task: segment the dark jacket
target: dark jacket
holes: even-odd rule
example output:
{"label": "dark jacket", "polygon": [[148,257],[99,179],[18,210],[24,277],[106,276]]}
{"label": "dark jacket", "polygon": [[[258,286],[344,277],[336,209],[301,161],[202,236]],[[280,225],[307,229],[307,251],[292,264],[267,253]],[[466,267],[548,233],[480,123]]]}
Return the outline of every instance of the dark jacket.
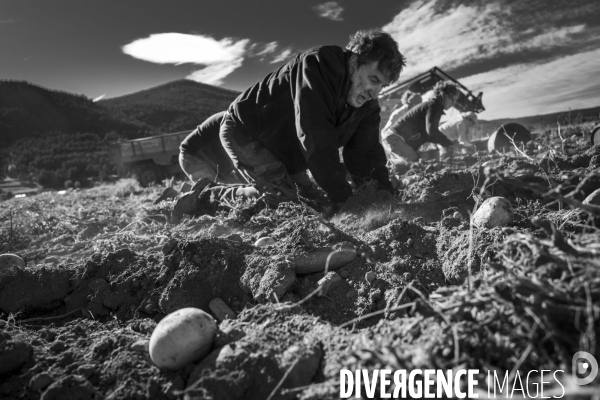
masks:
{"label": "dark jacket", "polygon": [[234,168],[233,163],[221,143],[219,134],[221,122],[226,112],[222,111],[208,118],[185,138],[180,145],[180,152],[188,154],[203,159],[216,165],[219,171],[230,171]]}
{"label": "dark jacket", "polygon": [[[386,157],[379,140],[380,107],[376,99],[369,101],[359,108],[349,107],[346,102],[350,85],[348,64],[351,53],[336,46],[322,46],[301,53],[285,65],[245,91],[230,106],[229,111],[233,117],[244,129],[284,162],[290,175],[309,169],[317,183],[326,191],[333,202],[342,202],[352,194],[351,188],[346,179],[346,171],[350,172],[356,184],[360,185],[370,178],[377,181],[381,189],[392,190],[386,166]],[[342,145],[345,167],[340,163],[339,150]]]}
{"label": "dark jacket", "polygon": [[446,147],[453,145],[453,142],[444,135],[438,128],[441,116],[445,114],[443,107],[443,98],[437,98],[422,103],[414,107],[389,128],[404,139],[406,143],[412,147],[415,151],[423,144],[429,142],[436,143]]}

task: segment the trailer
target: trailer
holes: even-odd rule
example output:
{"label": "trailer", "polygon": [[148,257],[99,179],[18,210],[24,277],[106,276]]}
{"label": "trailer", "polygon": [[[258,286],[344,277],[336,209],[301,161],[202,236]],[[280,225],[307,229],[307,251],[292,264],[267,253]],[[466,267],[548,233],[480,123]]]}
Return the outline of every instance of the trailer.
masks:
{"label": "trailer", "polygon": [[120,176],[125,176],[129,174],[133,174],[142,186],[146,187],[152,184],[157,183],[168,177],[175,175],[183,174],[178,162],[179,148],[181,142],[193,131],[191,130],[177,132],[130,140],[123,140],[116,143],[112,144],[109,150],[109,155],[111,163],[115,165]]}

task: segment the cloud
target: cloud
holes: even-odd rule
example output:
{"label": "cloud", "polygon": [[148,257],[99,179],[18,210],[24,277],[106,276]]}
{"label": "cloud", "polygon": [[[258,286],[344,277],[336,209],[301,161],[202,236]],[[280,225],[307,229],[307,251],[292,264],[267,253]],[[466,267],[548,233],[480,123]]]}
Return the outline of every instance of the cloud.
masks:
{"label": "cloud", "polygon": [[273,59],[270,63],[271,64],[279,63],[285,61],[287,61],[289,57],[292,53],[292,50],[290,49],[286,49],[283,51]]}
{"label": "cloud", "polygon": [[537,64],[519,64],[475,75],[461,79],[462,83],[474,92],[484,91],[483,102],[486,109],[480,116],[485,119],[494,119],[504,117],[509,117],[513,118],[525,116],[546,114],[574,109],[596,107],[600,102],[600,82],[597,78],[597,72],[600,65],[600,49],[590,51],[563,57],[548,62]]}
{"label": "cloud", "polygon": [[249,39],[235,40],[228,38],[217,40],[207,36],[176,33],[161,33],[153,34],[146,38],[136,40],[122,47],[123,52],[135,58],[150,62],[161,64],[172,64],[179,65],[187,63],[203,65],[203,68],[191,74],[186,78],[212,84],[222,84],[222,79],[241,66],[249,43]]}
{"label": "cloud", "polygon": [[0,24],[4,24],[16,22],[12,19],[7,19],[5,20],[0,20]]}
{"label": "cloud", "polygon": [[256,52],[256,56],[264,56],[272,53],[275,52],[278,46],[278,44],[275,40],[274,42],[267,43],[262,50],[257,53]]}
{"label": "cloud", "polygon": [[[436,65],[444,69],[450,69],[512,54],[533,51],[542,52],[547,56],[553,49],[574,45],[581,46],[590,35],[584,35],[585,26],[579,23],[566,26],[554,26],[546,30],[527,28],[515,23],[515,16],[509,5],[496,2],[478,5],[468,4],[460,4],[440,11],[441,1],[415,1],[394,17],[393,21],[382,28],[388,32],[398,41],[401,50],[407,58],[408,64],[404,74],[410,76],[428,69]],[[546,24],[544,21],[538,21],[538,25]]]}
{"label": "cloud", "polygon": [[408,5],[382,29],[388,32],[398,41],[401,52],[407,57],[407,68],[403,71],[401,81],[437,66],[454,75],[455,70],[461,82],[471,90],[484,92],[485,118],[512,117],[558,111],[571,107],[591,107],[600,103],[600,88],[590,89],[600,67],[599,56],[594,52],[600,48],[600,27],[593,22],[600,13],[600,4],[595,0],[580,0],[575,3],[551,2],[541,7],[539,2],[528,0],[513,2],[502,0],[482,3],[466,2],[449,2],[442,0],[417,0]]}
{"label": "cloud", "polygon": [[106,95],[107,94],[103,94],[93,99],[92,102],[96,102],[102,100]]}
{"label": "cloud", "polygon": [[241,58],[232,62],[220,63],[214,64],[206,67],[200,70],[195,71],[187,76],[186,75],[186,79],[195,80],[193,81],[208,83],[217,85],[222,83],[222,80],[230,74],[241,66],[243,62],[243,58]]}
{"label": "cloud", "polygon": [[329,1],[324,3],[323,3],[313,7],[312,8],[317,14],[320,17],[329,19],[333,21],[343,21],[341,15],[344,9],[338,2],[334,1]]}

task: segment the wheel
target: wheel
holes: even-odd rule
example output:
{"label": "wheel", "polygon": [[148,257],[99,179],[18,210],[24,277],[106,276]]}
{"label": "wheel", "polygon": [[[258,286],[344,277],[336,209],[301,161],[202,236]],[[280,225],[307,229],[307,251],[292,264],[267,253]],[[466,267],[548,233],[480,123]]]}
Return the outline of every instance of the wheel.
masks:
{"label": "wheel", "polygon": [[161,167],[151,164],[142,164],[144,165],[137,166],[134,171],[136,178],[142,187],[147,187],[150,185],[158,183],[164,178],[164,172]]}

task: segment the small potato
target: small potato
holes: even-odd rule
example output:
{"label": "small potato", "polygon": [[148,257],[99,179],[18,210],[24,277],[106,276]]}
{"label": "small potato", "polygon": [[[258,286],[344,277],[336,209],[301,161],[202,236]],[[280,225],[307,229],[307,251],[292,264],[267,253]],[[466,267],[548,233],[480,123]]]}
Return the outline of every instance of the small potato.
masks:
{"label": "small potato", "polygon": [[207,355],[211,349],[217,328],[216,320],[209,314],[199,309],[190,307],[178,310],[168,315],[159,322],[151,336],[149,346],[149,353],[152,361],[160,368],[172,370],[177,370],[192,362],[198,361]]}
{"label": "small potato", "polygon": [[513,222],[514,216],[510,201],[503,197],[491,197],[483,202],[473,216],[472,220],[474,225],[480,228],[490,228],[507,225]]}

